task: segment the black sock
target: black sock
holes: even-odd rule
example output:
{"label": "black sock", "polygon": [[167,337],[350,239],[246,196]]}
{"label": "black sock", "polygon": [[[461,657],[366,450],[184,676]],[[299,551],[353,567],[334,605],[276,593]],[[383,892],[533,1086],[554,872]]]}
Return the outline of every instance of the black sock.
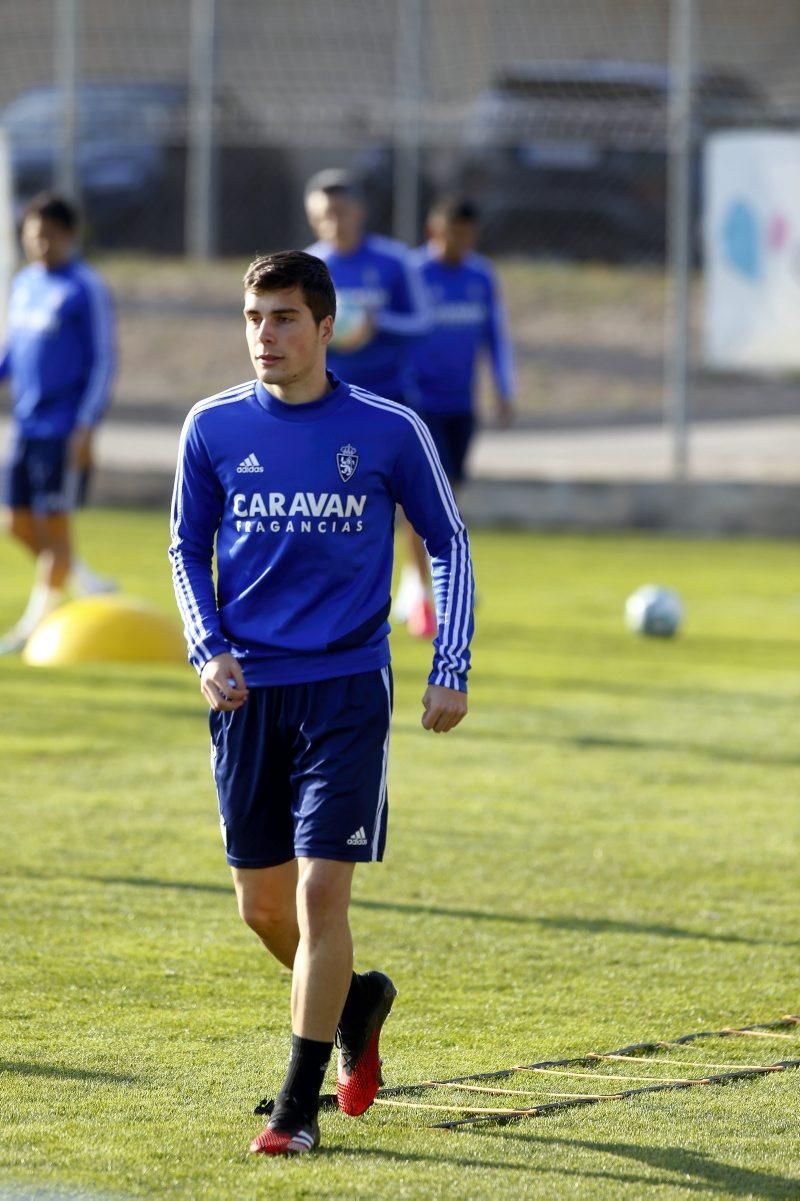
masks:
{"label": "black sock", "polygon": [[346,1027],[353,1024],[358,1025],[361,1021],[364,1008],[366,1003],[368,990],[362,977],[353,971],[350,987],[345,1002],[339,1024],[340,1027]]}
{"label": "black sock", "polygon": [[333,1043],[313,1040],[293,1034],[290,1058],[287,1073],[276,1099],[273,1120],[279,1124],[286,1117],[310,1121],[316,1116],[319,1106],[319,1096],[324,1076],[332,1053]]}

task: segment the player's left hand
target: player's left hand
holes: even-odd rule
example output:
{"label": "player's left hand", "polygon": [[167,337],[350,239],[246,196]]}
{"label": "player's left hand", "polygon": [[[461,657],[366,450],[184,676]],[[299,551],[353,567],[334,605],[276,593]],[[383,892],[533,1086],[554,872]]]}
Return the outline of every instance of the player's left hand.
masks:
{"label": "player's left hand", "polygon": [[467,713],[467,694],[454,689],[433,685],[429,685],[422,699],[424,711],[421,721],[423,728],[439,733],[447,732],[460,723]]}
{"label": "player's left hand", "polygon": [[93,430],[91,426],[79,426],[74,431],[70,440],[69,451],[71,465],[78,470],[86,470],[92,466],[92,440]]}

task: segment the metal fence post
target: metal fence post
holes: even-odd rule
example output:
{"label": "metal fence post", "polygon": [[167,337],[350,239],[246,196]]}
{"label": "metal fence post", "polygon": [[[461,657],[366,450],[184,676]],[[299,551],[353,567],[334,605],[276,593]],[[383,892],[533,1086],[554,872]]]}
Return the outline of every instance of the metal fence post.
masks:
{"label": "metal fence post", "polygon": [[11,161],[9,142],[6,131],[0,127],[0,341],[4,340],[8,322],[8,298],[10,285],[16,265],[17,258]]}
{"label": "metal fence post", "polygon": [[214,110],[216,51],[216,0],[192,0],[190,38],[189,92],[187,122],[187,154],[185,210],[185,243],[188,255],[203,260],[213,257],[216,247],[216,159]]}
{"label": "metal fence post", "polygon": [[59,191],[79,203],[80,184],[76,163],[76,147],[78,132],[78,83],[80,71],[79,46],[80,0],[54,0],[55,7],[54,22],[56,35],[54,73],[57,83],[61,113],[55,185]]}
{"label": "metal fence post", "polygon": [[424,102],[424,72],[423,68],[425,24],[424,0],[398,0],[398,32],[395,62],[395,92],[393,178],[393,232],[396,237],[412,245],[416,243],[418,232],[420,193],[421,141],[421,109]]}
{"label": "metal fence post", "polygon": [[690,294],[692,256],[691,169],[693,148],[692,111],[693,43],[694,25],[693,0],[672,0],[670,14],[669,61],[668,150],[667,279],[668,295],[664,377],[665,420],[670,424],[672,439],[672,474],[676,481],[686,480],[689,469],[689,441],[688,432],[689,410]]}

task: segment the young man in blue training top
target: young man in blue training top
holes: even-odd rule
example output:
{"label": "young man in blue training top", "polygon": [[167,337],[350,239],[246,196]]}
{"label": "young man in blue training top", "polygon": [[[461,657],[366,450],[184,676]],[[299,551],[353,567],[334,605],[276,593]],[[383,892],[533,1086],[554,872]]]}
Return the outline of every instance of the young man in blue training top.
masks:
{"label": "young man in blue training top", "polygon": [[400,503],[431,554],[440,619],[421,723],[425,729],[447,733],[465,717],[473,590],[468,538],[425,424],[405,407],[341,380],[326,370],[326,352],[334,330],[336,295],[325,263],[303,252],[285,251],[254,260],[243,279],[247,342],[257,379],[198,403],[184,425],[174,492],[170,552],[175,590],[192,661],[208,704],[222,832],[242,917],[277,959],[292,970],[292,1046],[289,1066],[266,1128],[250,1145],[253,1153],[302,1153],[319,1145],[318,1096],[334,1042],[338,1038],[337,1100],[344,1113],[361,1114],[373,1103],[380,1081],[379,1035],[397,990],[383,972],[354,973],[348,911],[354,864],[382,859],[387,827],[386,777],[392,697],[388,636],[395,507]]}
{"label": "young man in blue training top", "polygon": [[[345,170],[331,168],[317,173],[307,182],[305,199],[308,222],[319,240],[307,249],[327,263],[337,292],[338,320],[328,354],[328,366],[341,377],[390,399],[416,407],[417,394],[413,368],[413,348],[429,326],[423,285],[414,265],[409,248],[399,241],[366,232],[367,209],[357,178]],[[409,613],[401,615],[414,635],[429,638],[436,633],[436,620],[432,597],[421,582],[430,580],[430,566],[421,543],[411,535],[408,543],[410,560],[402,572],[406,590],[414,590],[414,603]]]}
{"label": "young man in blue training top", "polygon": [[20,650],[41,621],[63,601],[69,575],[81,591],[104,591],[110,587],[75,556],[71,545],[70,512],[76,502],[78,476],[91,465],[93,433],[108,403],[115,367],[114,313],[110,296],[100,277],[74,254],[79,222],[75,207],[61,196],[45,193],[33,198],[23,216],[22,243],[29,265],[16,275],[11,288],[7,341],[0,359],[0,379],[10,378],[13,401],[13,433],[5,496],[9,532],[36,557],[36,578],[25,612],[12,630],[0,640],[0,654]]}
{"label": "young man in blue training top", "polygon": [[430,429],[451,484],[455,487],[463,482],[465,461],[475,426],[475,394],[478,359],[485,353],[491,361],[498,423],[505,427],[511,422],[515,389],[512,346],[496,274],[488,261],[474,252],[479,232],[479,210],[466,198],[443,198],[432,207],[427,220],[427,243],[415,252],[414,260],[426,287],[431,315],[429,333],[415,346],[415,363],[421,398],[419,410]]}

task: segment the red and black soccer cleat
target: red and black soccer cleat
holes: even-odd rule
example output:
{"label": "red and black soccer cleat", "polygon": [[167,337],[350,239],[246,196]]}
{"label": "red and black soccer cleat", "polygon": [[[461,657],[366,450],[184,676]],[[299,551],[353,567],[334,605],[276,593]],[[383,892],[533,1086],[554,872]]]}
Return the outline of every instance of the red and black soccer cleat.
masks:
{"label": "red and black soccer cleat", "polygon": [[294,1129],[274,1129],[271,1122],[250,1144],[250,1152],[267,1155],[289,1155],[309,1152],[318,1147],[320,1142],[320,1134],[318,1122],[314,1119],[310,1122],[305,1122]]}
{"label": "red and black soccer cleat", "polygon": [[364,1008],[363,1020],[356,1024],[340,1025],[337,1035],[340,1050],[338,1059],[336,1096],[340,1111],[350,1116],[360,1116],[371,1106],[383,1081],[379,1051],[379,1040],[382,1027],[392,1007],[397,991],[391,980],[383,973],[371,971],[360,977],[369,990],[369,999]]}

